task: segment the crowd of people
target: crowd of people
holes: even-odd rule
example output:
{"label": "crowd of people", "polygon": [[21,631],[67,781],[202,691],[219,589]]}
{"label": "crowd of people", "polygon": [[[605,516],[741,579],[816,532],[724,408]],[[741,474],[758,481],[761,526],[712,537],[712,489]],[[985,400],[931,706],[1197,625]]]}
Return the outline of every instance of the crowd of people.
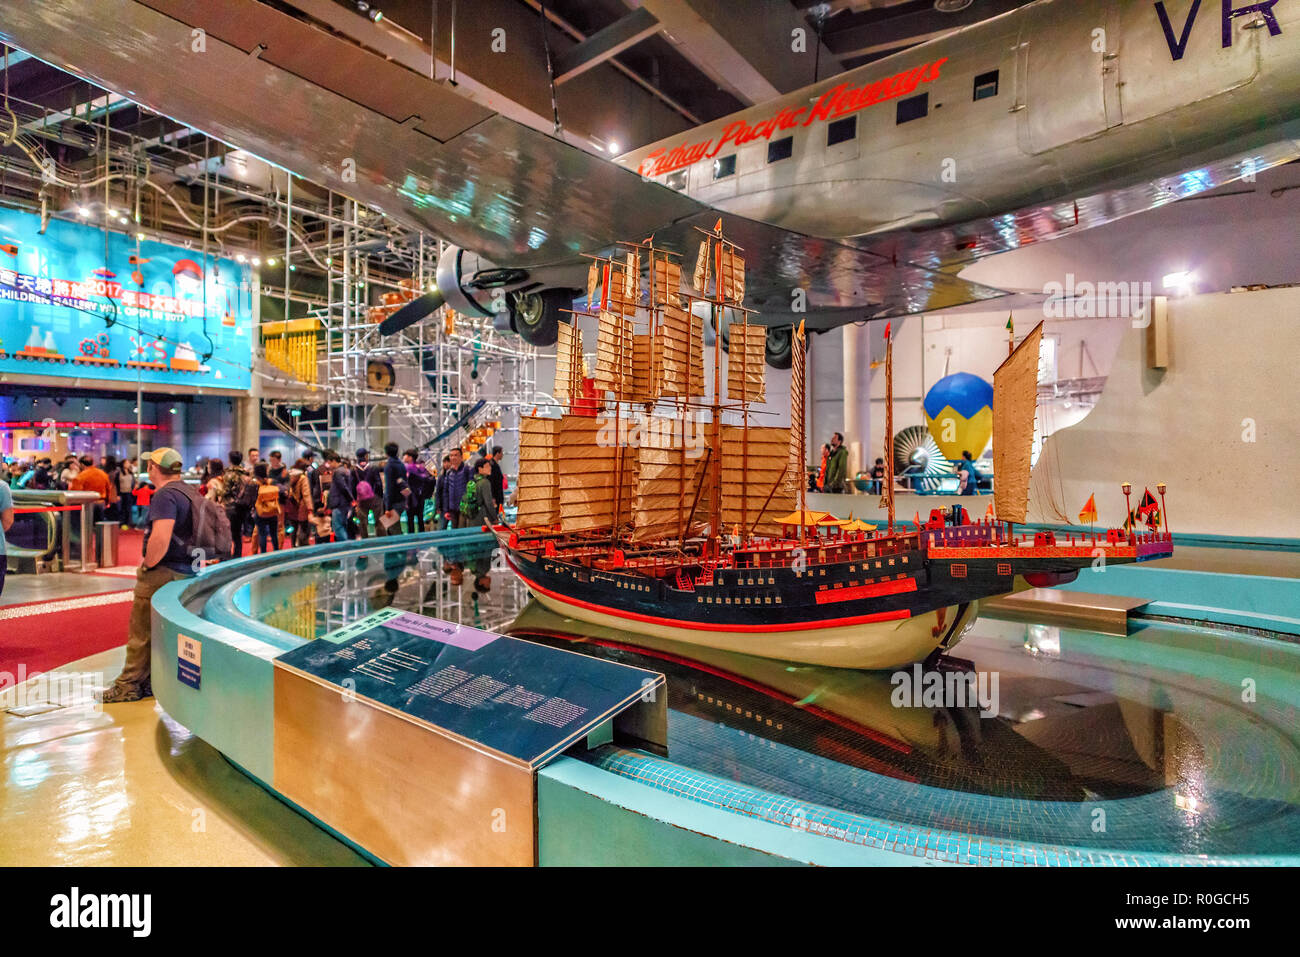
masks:
{"label": "crowd of people", "polygon": [[140,523],[148,506],[148,492],[144,496],[144,501],[140,503],[138,493],[145,481],[138,473],[138,461],[135,457],[118,460],[114,455],[101,456],[97,459],[85,454],[78,456],[70,453],[57,463],[49,457],[11,463],[0,476],[11,489],[90,491],[99,495],[100,501],[95,506],[95,520],[117,520],[125,527]]}
{"label": "crowd of people", "polygon": [[451,449],[433,469],[421,460],[417,449],[408,449],[399,457],[399,445],[388,443],[380,460],[360,448],[351,459],[325,449],[318,462],[310,450],[287,466],[280,452],[272,451],[265,462],[257,449],[231,451],[226,459],[198,462],[190,477],[200,481],[186,481],[179,453],[164,447],[140,456],[146,468],[141,487],[151,489],[141,565],[138,570],[123,670],[99,698],[105,703],[131,702],[152,695],[150,672],[150,604],[155,592],[169,582],[197,572],[208,560],[241,557],[246,537],[253,552],[370,536],[388,536],[437,528],[465,528],[499,521],[506,489],[500,448],[467,464],[460,448]]}
{"label": "crowd of people", "polygon": [[225,509],[232,532],[232,557],[241,557],[246,538],[252,553],[293,546],[479,525],[497,521],[505,500],[505,477],[501,467],[502,449],[467,464],[459,447],[444,454],[441,463],[422,461],[419,449],[409,448],[399,454],[399,445],[389,442],[379,457],[362,447],[350,458],[328,449],[319,456],[309,450],[289,465],[276,450],[263,462],[259,450],[231,451],[225,462],[214,459],[196,465],[200,495]]}
{"label": "crowd of people", "polygon": [[[198,482],[199,494],[225,509],[232,531],[232,558],[242,556],[246,542],[252,553],[296,545],[468,526],[496,520],[505,502],[506,481],[501,466],[503,451],[499,448],[469,464],[458,447],[436,460],[423,461],[419,450],[411,448],[398,455],[398,445],[389,442],[381,457],[359,448],[351,459],[329,449],[320,455],[310,450],[288,465],[279,450],[272,450],[264,462],[259,449],[232,450],[226,459],[201,459],[180,478]],[[56,464],[49,456],[11,464],[0,470],[0,481],[10,489],[91,491],[97,494],[94,521],[119,521],[122,527],[145,528],[155,487],[137,459],[70,454]]]}

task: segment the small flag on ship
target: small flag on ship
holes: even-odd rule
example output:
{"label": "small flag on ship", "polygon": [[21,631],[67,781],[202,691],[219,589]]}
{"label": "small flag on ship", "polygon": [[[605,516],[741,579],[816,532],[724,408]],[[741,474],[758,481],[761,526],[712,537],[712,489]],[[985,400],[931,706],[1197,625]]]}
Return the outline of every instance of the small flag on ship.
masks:
{"label": "small flag on ship", "polygon": [[994,520],[996,516],[993,502],[991,500],[986,508],[985,519]]}
{"label": "small flag on ship", "polygon": [[1096,522],[1098,518],[1097,507],[1095,501],[1095,492],[1089,499],[1078,516],[1080,522],[1092,524]]}
{"label": "small flag on ship", "polygon": [[1136,512],[1138,518],[1146,522],[1149,528],[1158,528],[1160,523],[1159,504],[1149,489],[1144,489],[1144,494]]}
{"label": "small flag on ship", "polygon": [[892,321],[887,321],[884,333],[884,341],[887,342],[890,340],[891,331],[892,327]]}
{"label": "small flag on ship", "polygon": [[1009,355],[1014,353],[1015,342],[1014,319],[1014,314],[1010,312],[1006,327],[1009,337],[1008,341]]}
{"label": "small flag on ship", "polygon": [[921,521],[919,515],[919,511],[916,511],[914,518],[915,528],[919,530],[921,527]]}

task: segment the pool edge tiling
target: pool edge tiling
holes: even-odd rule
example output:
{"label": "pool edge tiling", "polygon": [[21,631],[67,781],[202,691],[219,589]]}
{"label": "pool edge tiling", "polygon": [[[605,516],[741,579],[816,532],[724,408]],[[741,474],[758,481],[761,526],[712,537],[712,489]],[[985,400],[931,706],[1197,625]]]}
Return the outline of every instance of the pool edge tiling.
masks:
{"label": "pool edge tiling", "polygon": [[[608,745],[578,757],[562,757],[538,774],[538,864],[739,864],[782,863],[841,865],[1148,866],[1296,865],[1300,857],[1289,853],[1199,854],[1018,840],[895,821],[782,795],[653,756]],[[218,745],[231,760],[258,776],[273,733],[269,716],[257,717],[262,701],[255,678],[265,656],[301,640],[239,613],[241,584],[270,571],[266,559],[245,559],[192,580],[168,586],[155,598],[155,689],[168,712],[193,724],[195,733]],[[223,647],[210,658],[204,654],[204,690],[233,681],[224,706],[214,709],[195,708],[202,700],[181,703],[178,696],[196,693],[175,681],[175,643],[178,630]],[[418,549],[446,543],[445,533],[431,533],[398,542],[361,542],[303,550],[292,564],[297,568],[347,555]],[[206,608],[192,598],[201,591]]]}

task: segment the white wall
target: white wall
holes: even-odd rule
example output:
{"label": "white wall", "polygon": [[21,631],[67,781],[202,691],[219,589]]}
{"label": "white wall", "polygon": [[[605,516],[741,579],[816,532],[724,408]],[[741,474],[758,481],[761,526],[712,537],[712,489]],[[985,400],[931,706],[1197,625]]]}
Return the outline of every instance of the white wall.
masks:
{"label": "white wall", "polygon": [[1134,483],[1133,505],[1146,487],[1167,482],[1170,525],[1175,534],[1195,532],[1246,537],[1300,537],[1300,517],[1294,499],[1300,473],[1300,390],[1296,383],[1296,318],[1300,313],[1300,287],[1250,293],[1205,295],[1170,302],[1171,359],[1168,370],[1146,369],[1143,330],[1127,329],[1101,400],[1086,420],[1056,433],[1047,442],[1032,479],[1029,521],[1059,522],[1061,511],[1073,519],[1095,491],[1102,525],[1122,524],[1125,503],[1119,487],[1124,480]]}

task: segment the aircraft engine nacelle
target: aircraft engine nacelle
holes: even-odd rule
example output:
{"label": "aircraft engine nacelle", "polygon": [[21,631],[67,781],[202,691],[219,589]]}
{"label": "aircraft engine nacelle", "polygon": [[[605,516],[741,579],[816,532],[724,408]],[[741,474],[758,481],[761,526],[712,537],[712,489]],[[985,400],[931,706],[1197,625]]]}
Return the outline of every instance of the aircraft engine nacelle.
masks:
{"label": "aircraft engine nacelle", "polygon": [[436,285],[445,302],[463,315],[491,318],[508,310],[507,294],[528,282],[527,271],[516,268],[501,268],[473,252],[454,246],[448,246],[440,257],[436,273]]}

